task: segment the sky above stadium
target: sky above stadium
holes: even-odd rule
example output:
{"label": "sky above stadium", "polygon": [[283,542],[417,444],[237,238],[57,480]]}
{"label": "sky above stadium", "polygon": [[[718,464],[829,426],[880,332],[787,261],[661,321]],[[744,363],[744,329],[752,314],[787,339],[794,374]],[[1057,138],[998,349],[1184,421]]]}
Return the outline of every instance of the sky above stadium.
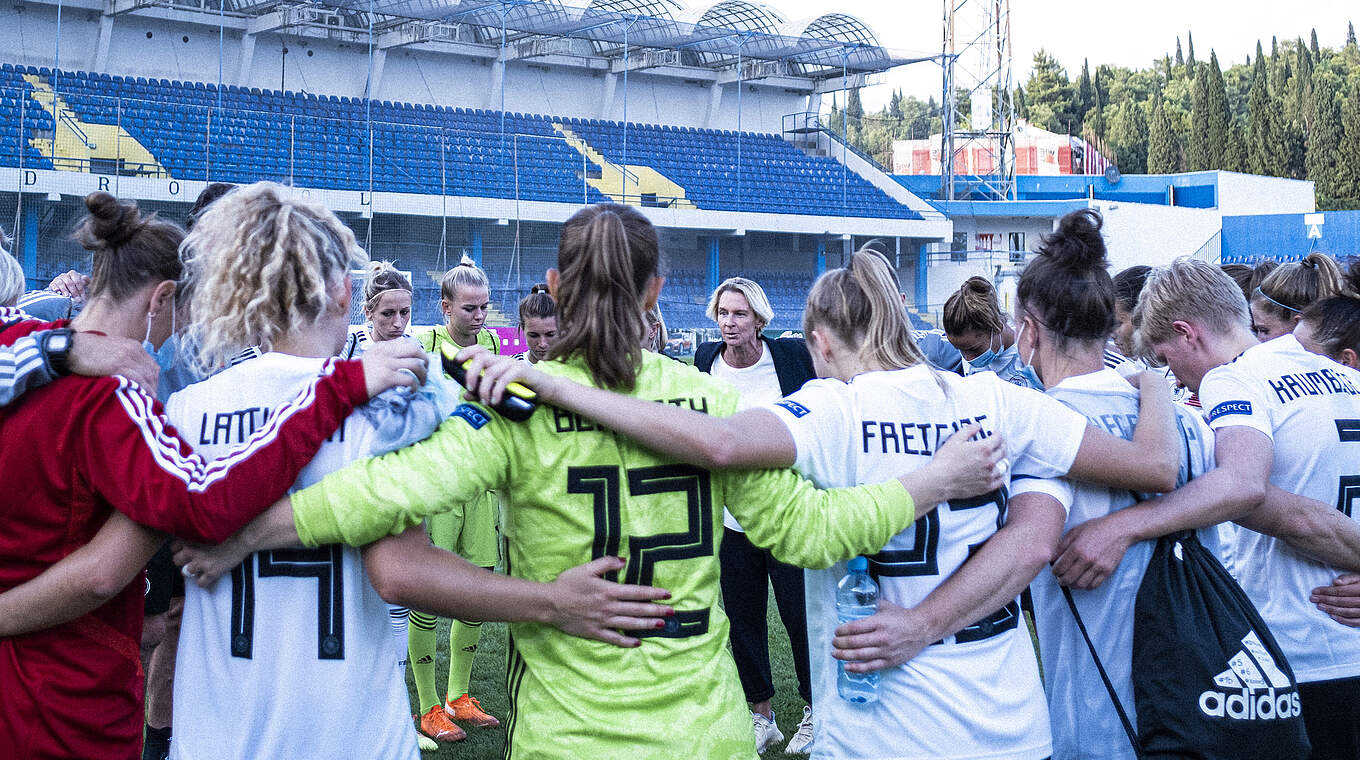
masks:
{"label": "sky above stadium", "polygon": [[[1283,39],[1300,36],[1307,39],[1312,28],[1317,28],[1320,45],[1338,47],[1343,44],[1348,20],[1360,25],[1360,3],[1355,0],[1305,0],[1285,3],[1278,0],[1158,0],[1079,2],[1072,0],[1011,0],[1014,77],[1022,84],[1028,77],[1033,54],[1042,47],[1055,56],[1075,80],[1084,60],[1140,68],[1173,49],[1178,34],[1184,43],[1187,30],[1193,33],[1197,57],[1206,60],[1212,47],[1223,63],[1242,61],[1253,52],[1258,38],[1268,47],[1272,34]],[[883,45],[903,52],[931,55],[941,50],[941,3],[937,0],[847,0],[831,5],[823,0],[765,0],[789,19],[812,17],[835,10],[857,15],[876,31]],[[941,73],[937,64],[926,63],[909,66],[886,75],[886,84],[864,91],[865,107],[874,110],[886,102],[894,86],[922,98],[940,93]]]}

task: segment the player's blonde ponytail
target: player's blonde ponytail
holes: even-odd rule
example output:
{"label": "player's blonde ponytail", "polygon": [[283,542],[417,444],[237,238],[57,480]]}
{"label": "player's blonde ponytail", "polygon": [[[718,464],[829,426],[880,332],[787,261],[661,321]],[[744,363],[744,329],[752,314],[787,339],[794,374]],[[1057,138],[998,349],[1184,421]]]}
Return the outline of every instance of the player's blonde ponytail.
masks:
{"label": "player's blonde ponytail", "polygon": [[909,367],[925,361],[915,342],[901,300],[896,276],[885,257],[871,250],[862,249],[853,254],[847,267],[826,272],[817,280],[808,296],[803,323],[805,333],[816,330],[829,330],[849,346],[856,347],[864,363],[874,369],[896,369]]}
{"label": "player's blonde ponytail", "polygon": [[256,344],[267,352],[279,336],[314,323],[337,305],[330,294],[351,268],[365,267],[369,259],[347,226],[321,204],[303,199],[277,183],[261,182],[231,192],[207,208],[183,244],[183,256],[192,282],[191,329],[201,348],[200,362],[205,369],[219,366],[243,348]]}

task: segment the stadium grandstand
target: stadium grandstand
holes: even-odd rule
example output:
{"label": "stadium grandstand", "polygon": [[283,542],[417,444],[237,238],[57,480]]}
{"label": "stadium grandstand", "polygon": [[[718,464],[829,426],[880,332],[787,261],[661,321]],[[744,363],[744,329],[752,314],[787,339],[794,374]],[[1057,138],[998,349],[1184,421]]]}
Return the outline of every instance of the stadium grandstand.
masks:
{"label": "stadium grandstand", "polygon": [[16,251],[35,285],[68,268],[85,269],[79,249],[64,239],[85,193],[104,188],[178,219],[206,182],[280,181],[320,196],[351,225],[374,258],[390,259],[414,275],[417,323],[439,322],[437,280],[464,253],[487,268],[502,320],[553,260],[558,224],[582,204],[610,200],[641,206],[662,231],[671,274],[663,308],[674,327],[704,327],[707,295],[720,279],[737,272],[763,279],[777,310],[774,328],[798,328],[804,295],[815,276],[869,238],[887,239],[908,282],[927,248],[950,238],[944,215],[819,125],[824,96],[869,82],[878,73],[922,59],[880,46],[874,31],[843,12],[795,22],[760,4],[731,0],[689,8],[671,0],[369,2],[132,2],[20,3],[0,34],[0,218],[13,221]]}

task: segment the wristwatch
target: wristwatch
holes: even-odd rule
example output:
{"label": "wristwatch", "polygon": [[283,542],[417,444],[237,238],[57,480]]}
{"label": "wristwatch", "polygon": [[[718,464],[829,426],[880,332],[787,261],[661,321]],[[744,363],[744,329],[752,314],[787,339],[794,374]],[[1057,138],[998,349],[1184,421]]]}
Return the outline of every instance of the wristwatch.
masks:
{"label": "wristwatch", "polygon": [[46,332],[42,341],[41,350],[50,370],[55,375],[64,376],[69,374],[69,356],[73,343],[74,331],[70,328],[57,328]]}

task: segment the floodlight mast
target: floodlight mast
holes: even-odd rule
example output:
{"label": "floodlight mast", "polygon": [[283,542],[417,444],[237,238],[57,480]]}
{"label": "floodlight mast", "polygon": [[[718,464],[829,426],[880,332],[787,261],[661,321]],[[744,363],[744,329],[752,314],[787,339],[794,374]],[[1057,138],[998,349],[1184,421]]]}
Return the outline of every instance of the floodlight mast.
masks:
{"label": "floodlight mast", "polygon": [[[941,197],[946,200],[956,199],[962,194],[972,198],[979,194],[988,199],[1002,200],[1015,198],[1015,162],[1014,133],[1016,122],[1010,29],[1010,0],[943,0],[942,95],[943,113],[941,143]],[[970,161],[962,173],[975,176],[960,188],[959,152],[966,149],[971,157],[983,159],[975,163]],[[959,101],[961,93],[969,102],[969,115],[964,117]]]}

